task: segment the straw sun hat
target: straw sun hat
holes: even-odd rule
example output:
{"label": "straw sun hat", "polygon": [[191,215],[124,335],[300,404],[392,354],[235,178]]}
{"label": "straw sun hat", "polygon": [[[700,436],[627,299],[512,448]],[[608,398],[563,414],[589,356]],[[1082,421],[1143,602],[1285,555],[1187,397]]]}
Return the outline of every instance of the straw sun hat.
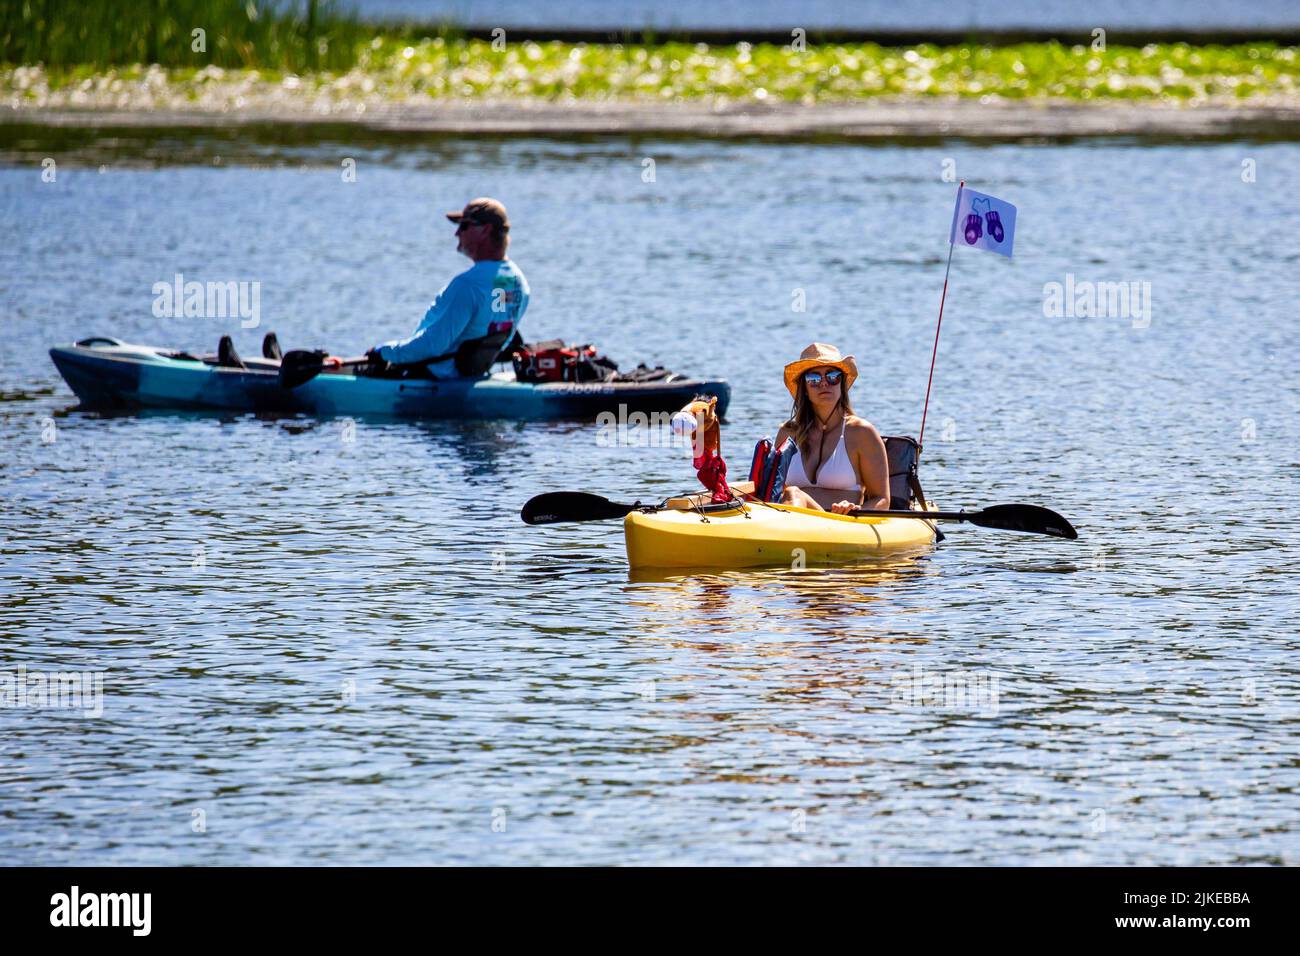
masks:
{"label": "straw sun hat", "polygon": [[793,398],[797,397],[799,378],[808,369],[817,367],[828,366],[840,369],[844,375],[843,387],[846,392],[852,385],[858,374],[855,360],[852,355],[842,357],[838,349],[834,346],[821,343],[813,343],[803,350],[800,359],[785,366],[784,375],[785,383]]}

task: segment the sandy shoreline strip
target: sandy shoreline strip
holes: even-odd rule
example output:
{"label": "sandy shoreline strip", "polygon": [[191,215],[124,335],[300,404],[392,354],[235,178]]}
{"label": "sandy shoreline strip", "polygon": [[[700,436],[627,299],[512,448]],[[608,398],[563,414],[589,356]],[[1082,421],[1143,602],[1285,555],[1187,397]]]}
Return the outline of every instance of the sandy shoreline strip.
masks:
{"label": "sandy shoreline strip", "polygon": [[1208,139],[1242,137],[1300,140],[1300,102],[1288,97],[1247,103],[1217,102],[1194,105],[1029,100],[984,102],[968,99],[879,98],[868,101],[809,105],[791,104],[614,101],[444,100],[409,103],[365,99],[331,103],[255,102],[233,109],[54,108],[0,105],[0,123],[89,128],[231,128],[246,125],[344,125],[389,133],[439,133],[500,136],[653,135],[784,140],[833,139],[855,141],[952,138],[995,140],[1090,137],[1143,137],[1165,139]]}

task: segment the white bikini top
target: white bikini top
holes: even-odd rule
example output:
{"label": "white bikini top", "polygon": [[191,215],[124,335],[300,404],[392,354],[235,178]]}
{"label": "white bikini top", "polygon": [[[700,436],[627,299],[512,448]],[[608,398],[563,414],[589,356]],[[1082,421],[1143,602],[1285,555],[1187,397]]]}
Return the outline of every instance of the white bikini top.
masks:
{"label": "white bikini top", "polygon": [[[831,457],[822,463],[818,470],[815,487],[848,490],[859,490],[858,478],[847,450],[844,437],[845,420],[842,425],[840,438]],[[786,476],[786,485],[806,487],[815,485],[805,472],[800,451],[796,449]]]}

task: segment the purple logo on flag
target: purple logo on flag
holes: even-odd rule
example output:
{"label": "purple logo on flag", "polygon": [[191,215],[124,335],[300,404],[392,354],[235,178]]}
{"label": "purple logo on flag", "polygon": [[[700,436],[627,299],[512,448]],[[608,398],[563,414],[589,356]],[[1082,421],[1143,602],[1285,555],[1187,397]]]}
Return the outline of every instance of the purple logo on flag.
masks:
{"label": "purple logo on flag", "polygon": [[1013,248],[1016,213],[1016,207],[1001,199],[962,187],[959,189],[949,243],[972,246],[1011,257]]}

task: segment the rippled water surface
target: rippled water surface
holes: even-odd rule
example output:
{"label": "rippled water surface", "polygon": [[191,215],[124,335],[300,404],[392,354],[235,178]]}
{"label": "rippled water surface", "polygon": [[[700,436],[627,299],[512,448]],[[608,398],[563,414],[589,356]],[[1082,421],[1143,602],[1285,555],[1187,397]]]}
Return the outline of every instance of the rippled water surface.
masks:
{"label": "rippled water surface", "polygon": [[[403,139],[369,144],[51,133],[0,126],[0,673],[103,670],[103,716],[29,707],[0,709],[0,857],[15,863],[730,863],[1297,863],[1297,487],[1300,453],[1296,359],[1300,208],[1292,181],[1300,146],[1277,144],[890,147]],[[694,485],[688,461],[645,431],[629,447],[602,447],[586,424],[415,423],[80,412],[45,349],[92,333],[200,350],[229,332],[247,354],[270,327],[285,345],[354,352],[413,327],[436,288],[463,265],[441,212],[481,193],[504,198],[515,222],[513,254],[532,282],[529,336],[593,339],[614,357],[729,378],[735,395],[723,442],[735,473],[786,412],[780,367],[814,338],[858,355],[857,408],[889,434],[918,429],[954,187],[939,178],[946,157],[974,185],[1020,205],[1016,260],[960,251],[954,262],[922,475],[930,495],[949,507],[1027,500],[1057,508],[1081,530],[1077,543],[953,526],[946,542],[923,555],[846,568],[629,577],[619,522],[525,528],[516,514],[530,495],[567,488],[647,501]],[[175,275],[262,282],[262,326],[152,316],[150,287]],[[1043,317],[1043,285],[1075,280],[1150,282],[1151,319]],[[343,158],[357,159],[357,182],[340,181]],[[44,157],[57,160],[57,182],[41,182]]]}

